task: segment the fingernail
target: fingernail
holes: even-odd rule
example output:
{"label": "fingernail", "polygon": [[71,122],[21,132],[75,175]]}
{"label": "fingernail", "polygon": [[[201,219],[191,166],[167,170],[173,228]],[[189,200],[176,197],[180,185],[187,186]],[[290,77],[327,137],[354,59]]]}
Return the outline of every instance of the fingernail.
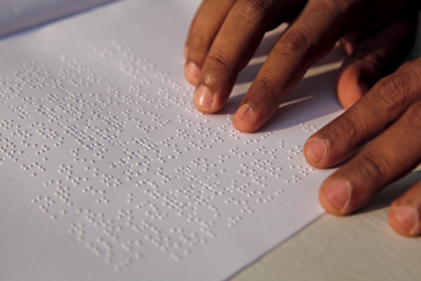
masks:
{"label": "fingernail", "polygon": [[254,115],[253,109],[247,104],[244,104],[239,108],[235,114],[235,117],[240,120],[245,121],[249,121],[253,119]]}
{"label": "fingernail", "polygon": [[327,153],[327,147],[325,141],[319,138],[312,138],[307,141],[306,146],[307,150],[313,159],[317,162],[319,162],[324,159]]}
{"label": "fingernail", "polygon": [[207,86],[201,85],[196,89],[194,96],[194,104],[199,107],[203,109],[211,109],[212,107],[213,101],[213,97],[210,91]]}
{"label": "fingernail", "polygon": [[328,184],[325,188],[324,192],[327,198],[338,210],[342,211],[348,206],[351,196],[351,189],[345,182],[337,180]]}
{"label": "fingernail", "polygon": [[394,213],[397,220],[410,231],[415,227],[418,222],[419,218],[419,216],[417,210],[413,207],[408,205],[404,205],[396,208]]}
{"label": "fingernail", "polygon": [[199,68],[195,63],[191,62],[190,62],[186,65],[185,70],[185,75],[188,80],[194,84],[197,84],[199,80],[201,74],[201,70]]}
{"label": "fingernail", "polygon": [[359,81],[359,87],[361,91],[362,95],[364,95],[369,91],[369,87],[367,83],[363,81]]}

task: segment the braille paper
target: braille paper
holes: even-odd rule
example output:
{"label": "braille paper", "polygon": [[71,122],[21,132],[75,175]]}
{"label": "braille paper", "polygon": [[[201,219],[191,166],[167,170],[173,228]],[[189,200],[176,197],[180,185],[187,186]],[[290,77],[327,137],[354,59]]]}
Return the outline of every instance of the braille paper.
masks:
{"label": "braille paper", "polygon": [[303,155],[303,146],[307,138],[342,112],[333,92],[334,71],[342,57],[336,49],[310,71],[296,89],[289,95],[272,120],[256,134],[241,134],[232,127],[231,119],[270,46],[278,36],[274,33],[268,34],[250,64],[240,75],[231,97],[224,108],[215,115],[203,115],[192,106],[193,88],[183,78],[183,46],[188,27],[199,1],[144,0],[118,2],[43,27],[0,42],[0,270],[3,280],[225,280],[266,253],[323,214],[317,195],[320,184],[332,171],[316,170],[307,164]]}
{"label": "braille paper", "polygon": [[0,3],[0,36],[8,35],[23,29],[28,28],[50,21],[58,19],[62,17],[71,15],[99,5],[113,1],[114,0],[2,0]]}

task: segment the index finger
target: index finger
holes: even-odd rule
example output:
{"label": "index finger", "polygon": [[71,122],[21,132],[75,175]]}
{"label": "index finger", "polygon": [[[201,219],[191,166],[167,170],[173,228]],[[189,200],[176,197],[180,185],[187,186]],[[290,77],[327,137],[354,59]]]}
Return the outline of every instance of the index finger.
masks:
{"label": "index finger", "polygon": [[297,9],[301,7],[303,0],[289,1],[265,0],[238,0],[232,7],[211,46],[205,60],[194,96],[193,101],[196,108],[205,113],[212,113],[216,112],[222,108],[229,96],[235,83],[239,71],[246,66],[257,48],[265,32],[277,22],[281,22],[290,17]]}
{"label": "index finger", "polygon": [[226,0],[222,1],[204,0],[199,7],[193,20],[186,40],[184,55],[186,59],[185,70],[185,76],[190,83],[197,85],[203,65],[210,48],[226,17],[231,8],[237,0]]}
{"label": "index finger", "polygon": [[[346,23],[352,22],[345,19],[355,16],[345,11],[356,9],[350,9],[350,1],[309,1],[296,21],[283,34],[273,48],[266,61],[255,80],[252,84],[236,113],[233,117],[233,125],[241,132],[252,132],[257,130],[269,120],[276,111],[284,97],[297,85],[311,65],[325,55],[350,28]],[[357,24],[356,20],[350,24]]]}

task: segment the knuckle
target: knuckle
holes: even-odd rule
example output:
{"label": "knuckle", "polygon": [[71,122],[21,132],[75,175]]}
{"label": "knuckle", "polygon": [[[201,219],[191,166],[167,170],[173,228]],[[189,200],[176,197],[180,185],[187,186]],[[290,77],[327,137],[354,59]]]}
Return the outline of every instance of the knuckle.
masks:
{"label": "knuckle", "polygon": [[277,107],[279,105],[281,97],[278,94],[278,92],[274,92],[275,86],[276,84],[270,76],[264,75],[259,76],[261,77],[256,78],[252,85],[252,89],[254,99],[262,101],[266,104],[272,105]]}
{"label": "knuckle", "polygon": [[268,81],[268,79],[264,77],[261,77],[257,79],[254,81],[255,88],[259,90],[258,92],[261,93],[265,92],[271,87],[268,85],[272,84]]}
{"label": "knuckle", "polygon": [[267,1],[265,0],[240,0],[238,4],[235,7],[236,14],[243,18],[250,21],[258,21],[262,20],[265,16],[268,7],[267,6]]}
{"label": "knuckle", "polygon": [[209,40],[207,35],[201,32],[197,32],[197,33],[192,34],[189,39],[189,41],[188,43],[190,47],[196,49],[200,49],[207,48],[208,43]]}
{"label": "knuckle", "polygon": [[219,73],[224,70],[226,70],[224,72],[228,69],[230,68],[229,59],[228,55],[224,52],[221,50],[214,50],[210,53],[209,53],[206,59],[205,64],[206,72],[215,74]]}
{"label": "knuckle", "polygon": [[308,37],[301,31],[297,29],[291,29],[283,34],[274,47],[274,51],[281,55],[289,55],[297,53],[303,53],[304,51],[309,49],[310,45]]}
{"label": "knuckle", "polygon": [[195,34],[194,36],[190,36],[188,44],[189,47],[188,58],[190,61],[194,61],[197,65],[202,66],[206,58],[210,45],[208,37],[204,34],[200,33],[202,34]]}
{"label": "knuckle", "polygon": [[264,76],[265,77],[260,77],[256,79],[253,83],[253,86],[255,94],[256,95],[262,98],[267,96],[267,94],[272,88],[273,82],[272,84],[271,80]]}
{"label": "knuckle", "polygon": [[335,150],[346,151],[353,150],[364,145],[367,141],[371,139],[373,133],[369,129],[370,127],[367,121],[369,118],[365,117],[365,112],[360,110],[352,109],[345,112],[339,117],[335,120],[326,126],[321,130],[322,134],[326,135],[329,140],[331,140],[331,144],[336,147]]}
{"label": "knuckle", "polygon": [[362,180],[366,181],[370,184],[377,185],[375,184],[380,184],[384,182],[389,179],[392,171],[390,161],[386,158],[385,154],[373,151],[366,151],[361,154],[362,159],[360,165],[357,166],[362,176]]}
{"label": "knuckle", "polygon": [[407,120],[409,121],[409,127],[413,129],[416,129],[416,131],[420,131],[418,130],[421,129],[421,102],[417,102],[410,106],[407,112],[408,116]]}
{"label": "knuckle", "polygon": [[341,139],[347,140],[352,139],[357,139],[361,138],[362,133],[362,126],[358,124],[357,125],[354,119],[356,118],[350,118],[347,114],[343,114],[340,119],[338,119],[340,123],[338,125],[340,126],[334,126],[333,129],[333,137],[334,135],[336,139],[342,140]]}
{"label": "knuckle", "polygon": [[374,101],[380,108],[380,109],[392,114],[396,114],[400,112],[407,106],[411,92],[411,85],[413,84],[412,77],[405,73],[397,73],[393,75],[385,78],[380,81],[377,88],[377,94],[373,95]]}
{"label": "knuckle", "polygon": [[[374,77],[382,77],[383,70],[384,72],[386,68],[382,63],[382,62],[387,61],[388,57],[387,57],[386,53],[382,53],[378,52],[380,53],[372,53],[365,56],[364,59],[367,63],[367,67]],[[370,49],[369,51],[367,46],[367,50],[363,50],[369,52],[370,52]]]}

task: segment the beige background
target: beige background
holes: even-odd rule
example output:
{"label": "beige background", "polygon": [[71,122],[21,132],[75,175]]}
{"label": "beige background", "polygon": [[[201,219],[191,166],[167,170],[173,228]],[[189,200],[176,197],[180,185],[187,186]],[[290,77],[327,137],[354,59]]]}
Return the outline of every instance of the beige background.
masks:
{"label": "beige background", "polygon": [[[263,281],[286,280],[290,281],[299,280],[394,280],[421,280],[421,237],[415,238],[405,238],[395,233],[390,227],[387,220],[388,205],[396,198],[421,178],[421,170],[418,170],[388,187],[368,206],[356,214],[343,218],[326,215],[300,232],[290,239],[276,248],[260,260],[237,275],[230,281]],[[416,46],[409,58],[413,59],[421,56],[421,25],[419,22],[418,37]]]}

